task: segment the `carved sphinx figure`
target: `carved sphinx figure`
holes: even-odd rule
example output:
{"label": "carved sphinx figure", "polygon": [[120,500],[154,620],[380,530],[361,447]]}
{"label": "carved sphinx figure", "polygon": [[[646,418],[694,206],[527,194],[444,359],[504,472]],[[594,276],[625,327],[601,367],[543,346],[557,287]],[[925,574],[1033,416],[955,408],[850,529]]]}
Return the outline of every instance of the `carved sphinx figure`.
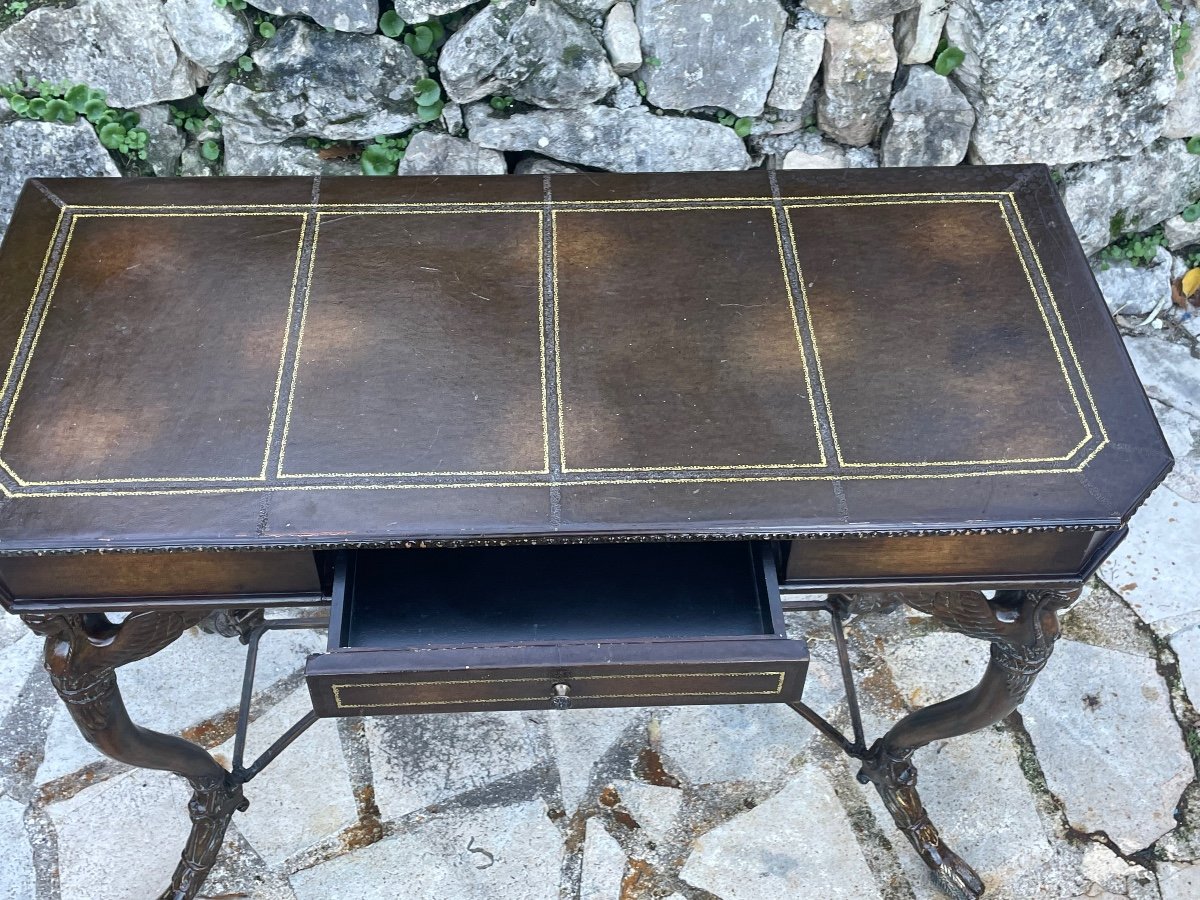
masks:
{"label": "carved sphinx figure", "polygon": [[208,614],[199,610],[135,612],[116,624],[102,614],[23,614],[22,618],[31,629],[45,637],[44,664],[54,686],[85,738],[105,755],[132,766],[172,771],[186,778],[194,790],[189,806],[192,830],[169,889],[161,896],[169,900],[186,900],[194,896],[215,861],[232,813],[247,807],[240,784],[202,748],[184,739],[142,728],[131,721],[121,696],[116,673],[117,667],[148,657],[169,645],[188,628],[199,623]]}
{"label": "carved sphinx figure", "polygon": [[[933,617],[952,631],[992,643],[989,664],[979,684],[963,694],[915,711],[901,720],[868,750],[857,779],[874,785],[898,826],[932,872],[935,880],[952,898],[977,898],[985,889],[976,872],[944,843],[928,815],[917,791],[917,771],[910,759],[916,750],[934,741],[970,733],[1000,721],[1019,706],[1050,657],[1059,633],[1058,611],[1071,604],[1078,595],[1077,591],[1000,591],[991,600],[979,591],[886,594],[882,599],[893,605],[902,602]],[[847,598],[851,608],[861,605],[856,598]],[[878,608],[876,596],[869,605]]]}

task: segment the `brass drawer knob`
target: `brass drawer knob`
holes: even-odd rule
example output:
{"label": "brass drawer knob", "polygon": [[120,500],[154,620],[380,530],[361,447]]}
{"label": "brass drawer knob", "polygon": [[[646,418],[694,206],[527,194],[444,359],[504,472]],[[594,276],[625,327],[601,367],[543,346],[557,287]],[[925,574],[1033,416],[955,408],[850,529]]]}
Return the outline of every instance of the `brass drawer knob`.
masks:
{"label": "brass drawer knob", "polygon": [[554,685],[554,694],[552,701],[554,708],[558,710],[565,710],[570,708],[571,703],[570,696],[570,689],[569,685],[562,683]]}

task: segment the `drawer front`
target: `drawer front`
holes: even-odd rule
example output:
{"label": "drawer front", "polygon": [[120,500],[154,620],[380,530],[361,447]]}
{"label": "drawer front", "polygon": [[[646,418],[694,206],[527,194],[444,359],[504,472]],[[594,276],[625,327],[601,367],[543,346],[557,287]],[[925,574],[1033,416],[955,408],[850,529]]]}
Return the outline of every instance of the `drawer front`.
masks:
{"label": "drawer front", "polygon": [[683,641],[619,644],[549,645],[541,647],[498,647],[430,650],[340,651],[310,658],[306,674],[316,712],[323,716],[396,714],[494,709],[525,710],[700,704],[785,702],[799,700],[809,659],[804,641],[766,638],[753,640]]}

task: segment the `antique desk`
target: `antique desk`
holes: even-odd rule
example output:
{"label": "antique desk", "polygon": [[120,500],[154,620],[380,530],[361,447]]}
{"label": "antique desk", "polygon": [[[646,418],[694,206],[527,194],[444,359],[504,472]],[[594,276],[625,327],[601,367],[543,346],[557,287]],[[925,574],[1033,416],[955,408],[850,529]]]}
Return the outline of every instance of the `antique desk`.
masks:
{"label": "antique desk", "polygon": [[[1058,633],[1057,614],[1124,534],[1127,520],[1173,462],[1046,170],[1036,167],[510,178],[47,180],[27,183],[0,253],[0,346],[7,363],[0,392],[0,571],[4,606],[45,637],[48,674],[86,738],[118,761],[177,772],[191,781],[193,831],[166,897],[193,898],[214,860],[245,783],[318,716],[706,703],[788,702],[852,756],[946,891],[972,897],[984,890],[975,873],[944,844],[922,808],[910,755],[922,744],[986,727],[1015,709],[1046,662]],[[197,623],[249,643],[248,686],[266,607],[329,605],[329,649],[306,662],[313,709],[252,766],[241,761],[250,689],[244,695],[232,772],[189,741],[135,727],[122,704],[115,668],[158,651]],[[783,608],[826,609],[843,652],[840,617],[868,592],[885,593],[991,645],[990,665],[974,690],[909,715],[873,744],[864,738],[844,653],[850,737],[802,703],[807,646],[784,629]]]}

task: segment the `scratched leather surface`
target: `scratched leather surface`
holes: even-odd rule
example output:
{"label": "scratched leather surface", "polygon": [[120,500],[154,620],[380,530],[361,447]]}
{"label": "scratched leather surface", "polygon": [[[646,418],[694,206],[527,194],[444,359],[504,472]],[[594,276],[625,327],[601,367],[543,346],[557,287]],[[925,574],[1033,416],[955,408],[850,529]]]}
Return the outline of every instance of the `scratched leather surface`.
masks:
{"label": "scratched leather surface", "polygon": [[0,253],[0,355],[8,369],[0,396],[0,550],[193,547],[389,541],[479,535],[802,533],[1119,523],[1168,470],[1170,456],[1047,174],[1040,166],[954,169],[507,178],[47,180],[26,187]]}

